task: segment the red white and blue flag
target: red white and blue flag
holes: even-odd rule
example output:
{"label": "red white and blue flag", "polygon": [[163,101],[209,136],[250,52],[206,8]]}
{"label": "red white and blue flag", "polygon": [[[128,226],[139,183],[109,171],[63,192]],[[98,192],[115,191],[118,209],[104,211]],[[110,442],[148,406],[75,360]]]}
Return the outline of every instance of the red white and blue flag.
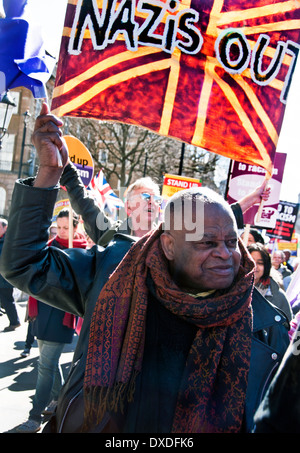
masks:
{"label": "red white and blue flag", "polygon": [[92,190],[93,194],[95,197],[99,205],[103,208],[107,207],[112,213],[115,208],[125,207],[121,199],[117,197],[113,190],[107,181],[102,170],[94,176],[89,185],[88,189]]}

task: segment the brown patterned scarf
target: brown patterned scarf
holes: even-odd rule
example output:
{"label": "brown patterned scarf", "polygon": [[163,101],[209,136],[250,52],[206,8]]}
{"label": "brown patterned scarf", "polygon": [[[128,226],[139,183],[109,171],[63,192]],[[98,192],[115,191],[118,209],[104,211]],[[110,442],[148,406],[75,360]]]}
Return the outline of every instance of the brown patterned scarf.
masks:
{"label": "brown patterned scarf", "polygon": [[146,277],[149,271],[153,280],[158,298],[165,307],[177,316],[199,327],[188,356],[179,394],[173,422],[172,432],[240,432],[244,409],[250,358],[252,319],[251,301],[253,286],[253,263],[241,242],[242,263],[234,283],[225,295],[217,290],[212,297],[199,300],[181,291],[172,280],[168,270],[168,264],[160,244],[161,227],[145,236],[133,245],[101,291],[91,322],[90,336],[84,386],[86,427],[91,419],[100,421],[106,411],[115,411],[122,408],[122,401],[133,401],[135,379],[141,368],[143,356],[145,335],[145,324],[148,296]]}

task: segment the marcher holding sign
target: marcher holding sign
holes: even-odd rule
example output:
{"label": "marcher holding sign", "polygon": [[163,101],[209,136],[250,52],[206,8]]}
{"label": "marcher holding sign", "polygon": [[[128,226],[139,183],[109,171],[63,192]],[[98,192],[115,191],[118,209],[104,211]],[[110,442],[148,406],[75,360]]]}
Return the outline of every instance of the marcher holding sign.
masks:
{"label": "marcher holding sign", "polygon": [[291,241],[293,234],[297,218],[298,213],[299,205],[298,203],[293,203],[285,201],[280,201],[278,208],[278,212],[276,220],[276,224],[274,225],[274,229],[268,229],[266,234],[270,237],[287,241]]}
{"label": "marcher holding sign", "polygon": [[[72,343],[77,321],[77,317],[65,310],[63,311],[57,308],[50,306],[35,298],[30,296],[28,302],[28,317],[30,321],[32,334],[37,338],[39,350],[38,373],[36,385],[36,391],[34,396],[32,409],[30,410],[28,420],[23,423],[16,428],[16,432],[23,433],[33,433],[39,431],[41,427],[43,416],[43,412],[49,404],[49,410],[55,408],[64,380],[61,368],[59,361],[65,345]],[[56,217],[57,227],[57,235],[47,243],[48,247],[52,246],[58,249],[63,250],[69,248],[69,218],[71,218],[73,235],[73,248],[85,249],[87,245],[85,238],[81,234],[77,232],[78,222],[78,217],[74,218],[69,209],[65,207],[58,212]]]}
{"label": "marcher holding sign", "polygon": [[[275,157],[274,168],[272,178],[267,182],[270,194],[269,199],[264,203],[260,220],[257,222],[257,215],[260,203],[258,203],[251,207],[244,214],[244,224],[253,225],[261,227],[274,227],[275,225],[279,200],[282,178],[283,178],[284,166],[286,158],[286,154],[281,153],[277,153]],[[266,175],[266,171],[261,167],[234,161],[228,188],[227,199],[229,203],[235,202],[250,192],[256,187],[264,183]]]}

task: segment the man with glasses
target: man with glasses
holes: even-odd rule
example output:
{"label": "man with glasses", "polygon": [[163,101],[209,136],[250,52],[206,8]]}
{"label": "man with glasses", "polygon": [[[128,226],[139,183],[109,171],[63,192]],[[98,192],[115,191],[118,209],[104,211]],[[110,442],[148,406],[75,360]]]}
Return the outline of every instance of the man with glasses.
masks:
{"label": "man with glasses", "polygon": [[82,217],[86,231],[89,237],[97,244],[106,247],[116,232],[139,238],[154,228],[156,225],[162,200],[159,187],[150,177],[144,177],[137,180],[129,186],[125,194],[126,198],[125,205],[126,212],[128,217],[125,221],[114,221],[107,216],[94,199],[85,188],[75,167],[70,161],[65,168],[60,181],[61,185],[65,187],[68,193],[72,207]]}
{"label": "man with glasses", "polygon": [[155,227],[159,213],[160,206],[162,202],[162,198],[160,195],[159,187],[149,176],[144,178],[141,178],[129,186],[126,196],[126,209],[128,216],[128,226],[130,229],[132,235],[140,238]]}

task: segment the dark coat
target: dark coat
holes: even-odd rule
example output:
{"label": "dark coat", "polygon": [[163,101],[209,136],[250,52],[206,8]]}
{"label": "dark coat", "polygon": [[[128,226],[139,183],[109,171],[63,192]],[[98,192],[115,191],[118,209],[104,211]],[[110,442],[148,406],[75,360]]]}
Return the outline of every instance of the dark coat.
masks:
{"label": "dark coat", "polygon": [[255,420],[256,424],[254,432],[259,433],[300,433],[300,354],[300,326],[299,326],[293,337],[293,340],[288,348],[279,368],[270,385],[268,391],[255,416]]}
{"label": "dark coat", "polygon": [[[83,414],[82,397],[82,389],[89,335],[90,320],[100,291],[111,273],[129,249],[135,238],[117,233],[114,238],[104,250],[99,250],[96,245],[89,250],[74,249],[61,251],[53,247],[47,247],[48,231],[56,198],[56,189],[40,189],[17,183],[14,191],[8,230],[9,245],[3,249],[4,258],[0,265],[1,272],[17,287],[43,301],[56,307],[59,302],[59,308],[84,318],[82,329],[74,355],[72,368],[60,395],[56,416],[53,420],[56,426],[55,430],[69,431],[73,432],[80,429]],[[267,389],[271,378],[278,366],[289,343],[286,318],[265,300],[255,289],[252,304],[254,314],[251,358],[246,403],[245,431],[251,431],[254,413]],[[13,227],[20,224],[22,218],[23,229]],[[28,238],[27,231],[32,232]],[[35,216],[31,215],[34,209]]]}
{"label": "dark coat", "polygon": [[[31,325],[31,329],[32,333],[36,338],[40,340],[56,342],[61,343],[70,344],[73,340],[75,329],[68,327],[64,323],[65,312],[60,309],[51,306],[40,301],[37,301],[38,307],[38,314],[36,318],[32,321]],[[52,245],[60,249],[65,249],[62,245],[54,239],[52,242]]]}
{"label": "dark coat", "polygon": [[[0,289],[3,288],[13,288],[13,286],[0,274]],[[5,233],[0,239],[0,257],[2,253],[2,250],[5,238]]]}

